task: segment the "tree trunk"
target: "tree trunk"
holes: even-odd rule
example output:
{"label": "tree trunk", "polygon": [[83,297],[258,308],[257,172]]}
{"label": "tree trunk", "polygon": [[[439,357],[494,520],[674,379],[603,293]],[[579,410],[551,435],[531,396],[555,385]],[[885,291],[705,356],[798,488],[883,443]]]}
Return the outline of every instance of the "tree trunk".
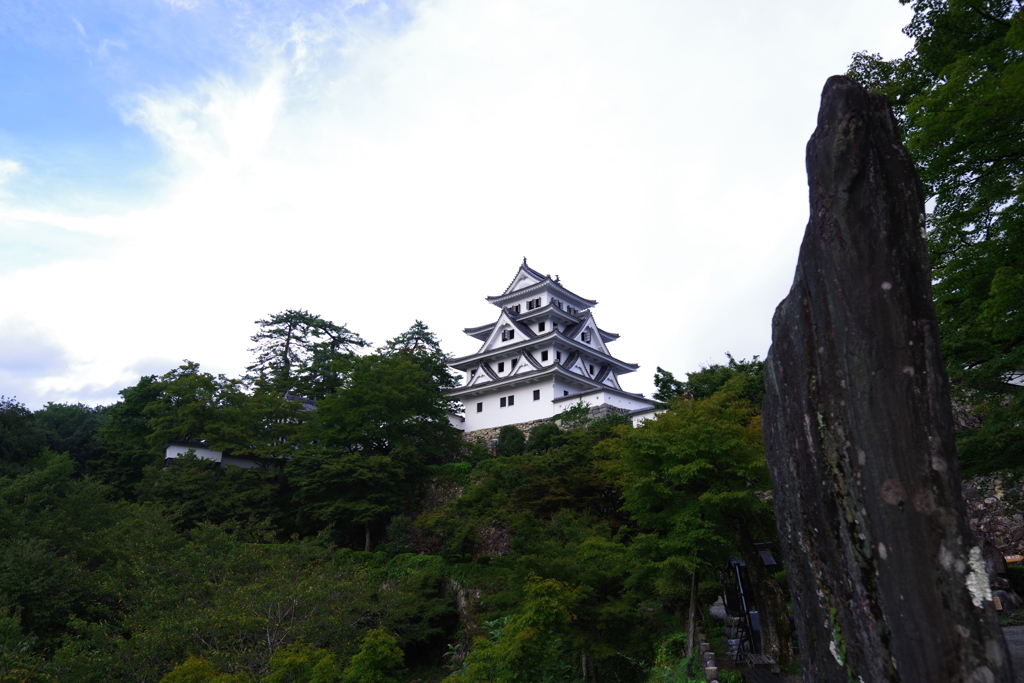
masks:
{"label": "tree trunk", "polygon": [[688,615],[687,638],[687,657],[692,657],[694,653],[696,622],[698,587],[698,574],[695,569],[692,576]]}
{"label": "tree trunk", "polygon": [[786,560],[805,680],[817,682],[1012,682],[1011,664],[994,609],[981,553],[971,537],[960,489],[947,378],[940,359],[924,230],[924,195],[911,158],[902,145],[887,102],[844,77],[832,77],[823,90],[817,128],[806,149],[811,211],[792,288],[774,315],[773,344],[765,363],[764,434],[782,550]]}
{"label": "tree trunk", "polygon": [[365,552],[370,552],[371,548],[371,535],[369,523],[365,523],[365,544],[364,548]]}

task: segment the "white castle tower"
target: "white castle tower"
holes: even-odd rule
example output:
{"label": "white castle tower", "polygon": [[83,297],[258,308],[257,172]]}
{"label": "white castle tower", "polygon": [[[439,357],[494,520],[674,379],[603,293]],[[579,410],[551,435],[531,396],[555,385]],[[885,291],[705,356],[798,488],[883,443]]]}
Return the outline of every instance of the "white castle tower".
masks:
{"label": "white castle tower", "polygon": [[496,322],[463,330],[466,334],[484,342],[478,353],[448,361],[451,367],[465,373],[465,384],[450,393],[466,407],[462,430],[467,432],[551,418],[581,400],[592,407],[630,415],[635,421],[654,415],[656,403],[642,395],[624,391],[619,384],[619,375],[636,371],[638,365],[615,359],[606,346],[620,336],[598,328],[590,309],[598,303],[582,297],[563,287],[559,280],[530,269],[525,258],[511,283],[501,295],[487,297],[487,301],[501,309]]}

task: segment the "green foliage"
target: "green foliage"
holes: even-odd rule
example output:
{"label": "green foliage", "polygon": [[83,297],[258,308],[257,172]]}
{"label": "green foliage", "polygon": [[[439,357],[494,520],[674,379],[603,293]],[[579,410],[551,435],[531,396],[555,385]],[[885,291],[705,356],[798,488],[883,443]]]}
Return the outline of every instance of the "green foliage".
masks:
{"label": "green foliage", "polygon": [[682,395],[686,392],[685,382],[678,381],[672,373],[658,366],[653,380],[657,390],[653,397],[656,401],[668,402],[674,397]]}
{"label": "green foliage", "polygon": [[526,446],[526,450],[530,452],[544,452],[562,443],[558,436],[562,434],[562,431],[555,422],[544,422],[532,428]]}
{"label": "green foliage", "polygon": [[462,449],[461,437],[447,419],[447,400],[430,375],[413,359],[406,354],[384,355],[373,354],[351,359],[346,386],[320,402],[303,432],[304,447],[296,453],[286,469],[295,484],[295,498],[302,521],[312,529],[334,524],[340,532],[351,534],[361,526],[369,535],[371,527],[379,527],[400,510],[427,464],[441,462]]}
{"label": "green foliage", "polygon": [[658,391],[653,398],[667,402],[678,396],[700,399],[711,397],[733,378],[739,377],[744,380],[742,385],[734,385],[734,389],[754,407],[759,408],[764,398],[763,362],[755,355],[752,360],[737,360],[727,351],[727,363],[723,365],[714,363],[701,366],[697,372],[687,373],[687,380],[683,382],[677,381],[671,373],[660,368],[656,372],[655,381]]}
{"label": "green foliage", "polygon": [[686,656],[685,648],[688,636],[685,631],[672,633],[660,641],[656,650],[656,656],[645,683],[684,683],[702,680],[702,676],[691,676],[691,669],[697,668],[690,657]]}
{"label": "green foliage", "polygon": [[230,674],[219,673],[211,662],[189,655],[185,662],[175,666],[174,670],[160,679],[160,683],[243,683],[244,679]]}
{"label": "green foliage", "polygon": [[1024,410],[1020,404],[1024,401],[1024,395],[1019,393],[1002,404],[991,402],[982,403],[974,410],[982,416],[980,427],[965,429],[957,432],[957,452],[963,477],[969,477],[1004,470],[1019,468],[1024,461]]}
{"label": "green foliage", "polygon": [[352,658],[341,679],[342,683],[398,683],[403,667],[403,655],[394,636],[381,627],[367,633],[360,646],[359,652]]}
{"label": "green foliage", "polygon": [[88,464],[101,456],[101,446],[96,437],[99,428],[107,420],[107,407],[92,407],[81,404],[61,404],[49,402],[44,408],[33,413],[33,421],[41,433],[47,448],[58,453],[68,453],[74,463],[77,472],[88,471]]}
{"label": "green foliage", "polygon": [[689,575],[699,567],[716,566],[739,546],[738,529],[758,530],[770,537],[774,525],[769,508],[755,493],[770,487],[763,450],[759,414],[742,395],[748,378],[737,374],[710,398],[691,400],[676,398],[667,413],[598,446],[598,453],[607,459],[608,474],[619,478],[625,509],[629,511],[642,533],[634,539],[633,551],[644,564],[633,580],[649,594],[685,604],[688,600]]}
{"label": "green foliage", "polygon": [[523,454],[526,449],[526,439],[524,434],[519,428],[514,425],[506,425],[500,428],[498,439],[497,450],[498,456],[505,457]]}
{"label": "green foliage", "polygon": [[250,519],[273,519],[280,527],[287,524],[288,507],[281,489],[280,475],[275,472],[257,468],[248,470],[232,466],[225,468],[216,462],[198,458],[191,452],[178,457],[170,467],[154,468],[149,479],[141,486],[140,501],[158,503],[186,530],[201,522],[222,523],[230,521],[244,521]]}
{"label": "green foliage", "polygon": [[566,430],[585,429],[589,426],[591,420],[589,404],[580,399],[578,402],[566,408],[557,416],[557,420],[561,428]]}
{"label": "green foliage", "polygon": [[563,639],[575,617],[572,611],[579,599],[578,591],[557,580],[532,577],[525,588],[525,601],[520,610],[497,626],[491,638],[478,638],[465,660],[463,669],[447,679],[450,683],[511,683],[516,681],[545,682],[564,679],[568,667]]}
{"label": "green foliage", "polygon": [[0,475],[21,471],[31,459],[39,455],[45,446],[45,438],[32,420],[32,413],[22,404],[11,398],[0,396]]}
{"label": "green foliage", "polygon": [[277,651],[271,659],[269,665],[270,673],[261,679],[261,683],[335,683],[341,674],[334,656],[330,651],[312,646],[302,641],[298,641]]}
{"label": "green foliage", "polygon": [[[444,353],[436,336],[422,321],[416,320],[409,330],[388,341],[379,352],[385,356],[404,354],[415,362],[432,377],[434,384],[441,390],[458,387],[459,379],[447,364],[449,356]],[[451,412],[460,413],[462,408],[462,403],[452,398],[445,407]]]}
{"label": "green foliage", "polygon": [[147,406],[158,400],[163,389],[162,384],[154,375],[141,377],[136,385],[120,390],[122,400],[110,407],[107,412],[108,418],[98,429],[97,437],[101,445],[101,455],[89,464],[93,472],[105,482],[111,485],[119,496],[126,499],[134,498],[135,488],[142,479],[145,468],[163,461],[162,443],[155,448],[149,439],[151,432],[148,422],[150,418],[144,412]]}
{"label": "green foliage", "polygon": [[445,573],[438,567],[422,566],[410,567],[404,575],[393,579],[393,587],[380,598],[385,609],[381,619],[381,627],[386,629],[395,639],[404,652],[405,661],[412,665],[426,665],[437,664],[446,644],[456,630],[458,619],[458,613],[450,593]]}
{"label": "green foliage", "polygon": [[222,423],[236,416],[248,397],[242,390],[242,381],[227,378],[223,375],[215,376],[199,371],[199,364],[186,360],[181,366],[167,373],[159,379],[159,394],[143,408],[142,413],[145,418],[148,431],[146,439],[152,450],[156,452],[163,450],[167,443],[175,440],[199,442],[217,429],[224,429]]}
{"label": "green foliage", "polygon": [[928,239],[942,352],[956,397],[968,405],[977,405],[994,423],[985,434],[966,433],[962,442],[965,470],[979,472],[1019,458],[1013,446],[1024,439],[1024,403],[1007,382],[1024,372],[1024,315],[1020,307],[1024,285],[1024,137],[1018,134],[1024,125],[1024,12],[1018,2],[989,0],[968,3],[956,0],[914,0],[914,18],[904,31],[914,39],[914,49],[903,58],[887,61],[867,52],[854,55],[849,75],[890,98],[905,133],[907,146],[917,163],[933,207],[928,216]]}
{"label": "green foliage", "polygon": [[338,389],[343,382],[339,364],[352,357],[355,349],[367,346],[367,342],[344,326],[335,324],[307,311],[290,309],[256,321],[261,329],[250,339],[257,345],[250,350],[256,355],[256,360],[247,369],[248,381],[281,396],[289,391],[310,399],[319,399],[329,395]]}
{"label": "green foliage", "polygon": [[[71,444],[72,456],[40,448],[0,478],[0,674],[26,681],[289,682],[439,680],[442,654],[477,638],[451,681],[564,681],[588,679],[641,681],[658,643],[679,630],[678,618],[660,605],[680,602],[670,582],[689,586],[689,570],[731,541],[726,525],[760,525],[763,511],[747,498],[763,483],[763,463],[757,462],[757,411],[743,399],[751,373],[737,372],[709,399],[677,400],[670,412],[639,430],[618,413],[594,419],[582,402],[562,414],[564,430],[552,422],[536,426],[527,445],[520,431],[505,429],[503,458],[466,444],[448,422],[443,355],[430,331],[420,322],[377,353],[360,356],[337,350],[317,386],[332,387],[312,412],[305,403],[286,400],[269,380],[248,387],[190,363],[121,391],[123,400],[106,410],[50,404],[35,425],[49,442]],[[162,468],[163,444],[173,438],[262,459],[267,469],[224,468],[189,454]],[[95,428],[101,452],[85,457],[79,449]],[[14,403],[11,424],[33,427]],[[92,457],[92,474],[82,474],[81,460]],[[375,553],[335,546],[370,547],[382,537]],[[282,542],[277,531],[299,532]]]}

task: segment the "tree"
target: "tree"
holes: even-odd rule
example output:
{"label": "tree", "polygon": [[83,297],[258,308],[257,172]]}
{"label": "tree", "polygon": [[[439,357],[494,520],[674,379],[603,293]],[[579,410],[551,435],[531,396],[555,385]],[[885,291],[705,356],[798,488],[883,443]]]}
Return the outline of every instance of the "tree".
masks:
{"label": "tree", "polygon": [[408,355],[429,374],[440,389],[446,389],[453,388],[459,385],[459,381],[448,364],[449,356],[442,351],[439,340],[422,321],[416,320],[409,330],[388,341],[379,352],[385,356],[392,356],[398,353],[403,353]]}
{"label": "tree", "polygon": [[564,680],[564,675],[571,666],[567,663],[563,646],[563,639],[575,617],[573,611],[581,597],[579,591],[559,581],[532,576],[525,588],[526,600],[517,612],[505,619],[493,623],[491,637],[476,639],[473,649],[465,661],[463,670],[446,679],[452,683],[512,683],[516,681],[541,681]]}
{"label": "tree", "polygon": [[28,461],[41,453],[45,444],[44,436],[32,421],[32,414],[25,406],[14,399],[0,396],[0,475],[17,472]]}
{"label": "tree", "polygon": [[674,377],[672,373],[658,367],[654,380],[658,390],[654,397],[658,400],[667,402],[677,396],[686,396],[696,399],[708,398],[716,393],[731,379],[738,376],[745,379],[740,394],[754,406],[759,408],[764,397],[763,362],[755,355],[751,361],[744,359],[737,361],[730,353],[726,352],[727,361],[725,365],[716,363],[702,364],[697,372],[687,373],[687,379],[681,382]]}
{"label": "tree", "polygon": [[255,322],[261,329],[250,339],[257,345],[249,350],[256,354],[255,362],[247,367],[247,378],[250,383],[265,386],[283,395],[291,390],[306,398],[319,399],[335,391],[342,382],[337,364],[340,359],[352,355],[355,349],[367,346],[367,342],[343,325],[339,325],[303,310],[290,309]]}
{"label": "tree", "polygon": [[33,420],[45,440],[46,446],[55,452],[67,452],[76,464],[76,468],[80,473],[87,470],[87,463],[96,459],[102,454],[101,446],[96,437],[100,427],[108,419],[106,407],[92,407],[82,404],[58,403],[48,402],[44,408],[33,413]]}
{"label": "tree", "polygon": [[141,377],[136,385],[122,389],[119,393],[123,399],[108,409],[109,419],[100,426],[96,436],[100,442],[100,456],[89,464],[94,473],[111,486],[123,498],[134,498],[135,486],[142,480],[144,468],[162,460],[162,450],[152,446],[148,439],[151,432],[148,422],[149,418],[144,412],[145,408],[159,397],[163,384],[153,375]]}
{"label": "tree", "polygon": [[[680,397],[673,400],[667,412],[596,446],[597,452],[608,460],[608,474],[617,477],[624,501],[624,509],[630,512],[641,533],[634,539],[633,550],[640,565],[633,580],[640,591],[670,602],[687,604],[693,572],[719,568],[731,554],[744,555],[760,595],[768,601],[773,596],[766,588],[760,561],[754,543],[775,537],[775,525],[769,505],[756,494],[771,488],[762,443],[760,413],[744,395],[750,378],[738,373],[710,397],[690,400]],[[784,608],[779,602],[762,606],[762,623],[779,624],[780,654],[784,661],[788,654]]]}
{"label": "tree", "polygon": [[371,528],[383,524],[404,505],[413,482],[424,473],[426,464],[442,462],[463,448],[460,435],[447,418],[448,398],[438,387],[433,377],[407,354],[371,354],[347,359],[346,385],[321,401],[303,431],[304,447],[297,452],[287,469],[297,490],[295,495],[303,521],[316,525],[336,524],[340,531],[357,525],[364,531],[365,549],[371,548]]}
{"label": "tree", "polygon": [[141,411],[147,419],[146,424],[149,430],[146,440],[154,450],[162,450],[167,443],[174,440],[199,441],[209,437],[215,426],[225,430],[224,423],[237,415],[249,397],[242,391],[242,382],[220,375],[216,376],[201,371],[198,363],[186,360],[181,366],[161,376],[159,394]]}
{"label": "tree", "polygon": [[367,633],[360,646],[360,650],[352,659],[341,677],[341,683],[398,683],[403,669],[403,654],[394,636],[381,627]]}
{"label": "tree", "polygon": [[[854,55],[849,76],[889,97],[933,205],[928,217],[928,236],[942,353],[957,399],[978,407],[1008,433],[977,438],[973,458],[1006,465],[1013,461],[1004,447],[1024,439],[1024,396],[1008,384],[1024,375],[1024,245],[1024,103],[1024,12],[1020,3],[1009,0],[913,0],[914,17],[903,32],[914,39],[914,49],[903,58],[886,61],[865,51]],[[968,442],[978,434],[969,430],[961,435]]]}
{"label": "tree", "polygon": [[526,439],[524,433],[519,428],[514,425],[505,425],[499,430],[497,449],[497,454],[504,457],[521,454],[525,451],[526,445]]}
{"label": "tree", "polygon": [[532,452],[543,452],[560,445],[562,431],[555,422],[544,422],[532,428],[526,446],[527,451]]}
{"label": "tree", "polygon": [[685,383],[676,379],[672,373],[658,366],[655,373],[654,382],[657,390],[653,397],[656,400],[666,402],[677,396],[684,394],[686,390]]}

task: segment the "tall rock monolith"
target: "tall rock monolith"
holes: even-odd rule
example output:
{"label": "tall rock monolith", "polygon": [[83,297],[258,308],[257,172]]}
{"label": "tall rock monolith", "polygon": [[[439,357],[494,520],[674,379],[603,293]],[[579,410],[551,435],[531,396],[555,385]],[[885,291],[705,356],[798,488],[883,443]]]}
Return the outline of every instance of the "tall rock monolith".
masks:
{"label": "tall rock monolith", "polygon": [[793,601],[804,679],[818,683],[944,682],[987,683],[1013,681],[1011,665],[992,601],[981,552],[972,538],[961,494],[947,377],[940,358],[924,229],[924,194],[886,100],[839,76],[830,78],[823,90],[817,126],[806,151],[811,210],[792,287],[773,317],[773,344],[767,358],[763,424],[776,513]]}

